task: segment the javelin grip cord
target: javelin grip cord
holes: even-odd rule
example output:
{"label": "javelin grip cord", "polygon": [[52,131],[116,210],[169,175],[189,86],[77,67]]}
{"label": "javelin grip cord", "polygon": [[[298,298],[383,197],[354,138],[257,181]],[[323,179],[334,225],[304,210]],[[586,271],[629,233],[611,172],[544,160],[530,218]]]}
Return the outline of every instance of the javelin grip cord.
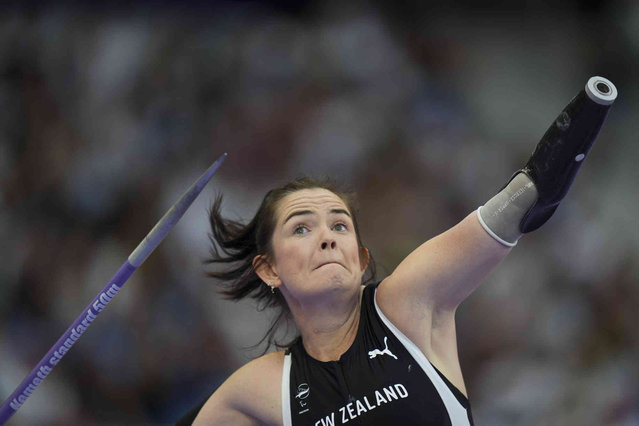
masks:
{"label": "javelin grip cord", "polygon": [[212,164],[204,173],[181,197],[158,222],[131,254],[115,274],[98,294],[76,319],[34,368],[0,407],[0,425],[4,425],[9,419],[24,403],[84,332],[97,316],[115,296],[133,273],[146,259],[161,242],[190,206],[197,197],[227,156],[226,152]]}

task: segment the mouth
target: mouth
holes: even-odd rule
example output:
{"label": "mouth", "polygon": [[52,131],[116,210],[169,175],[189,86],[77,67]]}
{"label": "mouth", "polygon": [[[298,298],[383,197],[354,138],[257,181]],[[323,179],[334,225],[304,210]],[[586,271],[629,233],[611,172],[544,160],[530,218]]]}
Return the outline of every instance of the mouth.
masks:
{"label": "mouth", "polygon": [[318,269],[324,266],[331,265],[337,265],[342,266],[339,262],[333,261],[329,261],[331,262],[325,262],[321,264],[317,267],[314,269]]}

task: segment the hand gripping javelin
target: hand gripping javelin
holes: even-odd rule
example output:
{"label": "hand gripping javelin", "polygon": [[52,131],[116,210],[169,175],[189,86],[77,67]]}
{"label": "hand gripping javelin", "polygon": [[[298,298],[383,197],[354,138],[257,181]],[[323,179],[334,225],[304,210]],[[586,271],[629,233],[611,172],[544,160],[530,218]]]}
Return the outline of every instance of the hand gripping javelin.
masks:
{"label": "hand gripping javelin", "polygon": [[8,420],[24,403],[51,371],[64,355],[79,338],[102,310],[117,293],[133,273],[146,259],[161,242],[190,206],[199,194],[226,157],[226,152],[206,170],[206,171],[181,197],[167,212],[159,221],[130,255],[120,268],[106,285],[51,348],[36,366],[8,398],[4,402],[0,408],[0,425],[5,424]]}

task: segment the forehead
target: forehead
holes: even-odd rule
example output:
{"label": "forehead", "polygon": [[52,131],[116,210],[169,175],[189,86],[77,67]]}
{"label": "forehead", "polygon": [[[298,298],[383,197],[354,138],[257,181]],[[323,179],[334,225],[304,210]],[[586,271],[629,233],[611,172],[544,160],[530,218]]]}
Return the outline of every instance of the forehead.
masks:
{"label": "forehead", "polygon": [[316,211],[336,209],[335,208],[349,210],[343,200],[336,194],[326,189],[320,188],[313,188],[300,190],[286,196],[280,201],[277,210],[278,223],[281,223],[287,215],[297,210],[307,210]]}

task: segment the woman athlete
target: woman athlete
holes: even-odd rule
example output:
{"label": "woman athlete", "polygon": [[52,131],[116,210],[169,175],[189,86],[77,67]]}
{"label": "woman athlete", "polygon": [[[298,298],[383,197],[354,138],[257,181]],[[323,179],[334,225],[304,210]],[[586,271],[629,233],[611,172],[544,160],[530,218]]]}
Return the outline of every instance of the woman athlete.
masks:
{"label": "woman athlete", "polygon": [[600,77],[593,77],[550,127],[525,166],[519,170],[498,194],[449,230],[417,247],[381,282],[363,286],[364,275],[372,260],[359,234],[353,200],[328,183],[304,178],[267,193],[253,220],[246,225],[223,219],[219,214],[221,199],[217,200],[211,213],[213,233],[223,254],[218,254],[213,262],[232,264],[232,270],[211,274],[227,282],[226,294],[235,299],[251,296],[282,307],[285,316],[289,312],[299,331],[299,338],[286,349],[264,355],[239,368],[212,395],[197,414],[194,424],[201,425],[334,425],[347,423],[369,425],[401,424],[466,425],[473,423],[457,351],[455,317],[458,306],[509,252],[523,234],[539,227],[553,214],[591,148],[617,91],[613,84]]}

